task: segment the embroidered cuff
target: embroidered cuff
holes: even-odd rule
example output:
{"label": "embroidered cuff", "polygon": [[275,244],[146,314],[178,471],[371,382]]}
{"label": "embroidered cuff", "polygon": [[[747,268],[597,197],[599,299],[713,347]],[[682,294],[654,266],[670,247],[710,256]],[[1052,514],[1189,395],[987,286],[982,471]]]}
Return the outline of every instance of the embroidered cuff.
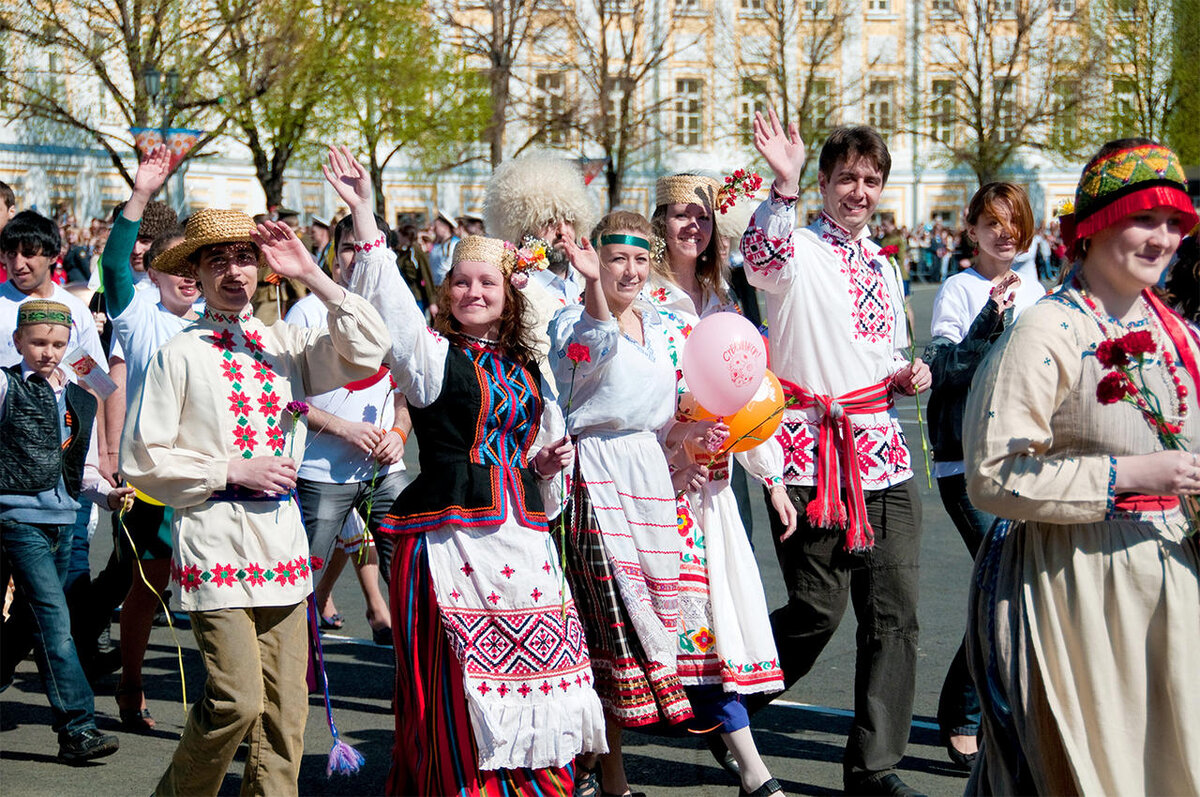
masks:
{"label": "embroidered cuff", "polygon": [[1106,503],[1106,519],[1112,519],[1115,514],[1115,503],[1116,499],[1115,486],[1117,471],[1117,460],[1115,456],[1109,456],[1110,466]]}
{"label": "embroidered cuff", "polygon": [[373,242],[353,242],[353,249],[355,253],[362,253],[369,252],[375,248],[386,248],[387,244],[385,236],[381,231]]}
{"label": "embroidered cuff", "polygon": [[782,203],[789,208],[795,205],[798,200],[798,196],[787,196],[778,192],[773,183],[770,190],[770,199],[774,202]]}

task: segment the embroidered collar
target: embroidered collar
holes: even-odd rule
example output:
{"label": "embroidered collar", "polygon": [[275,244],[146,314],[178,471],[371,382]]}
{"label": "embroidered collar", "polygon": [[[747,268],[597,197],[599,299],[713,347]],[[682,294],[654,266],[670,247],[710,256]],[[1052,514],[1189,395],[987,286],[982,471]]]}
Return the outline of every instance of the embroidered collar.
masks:
{"label": "embroidered collar", "polygon": [[863,239],[868,236],[868,229],[865,225],[856,236],[852,237],[850,231],[836,221],[823,210],[816,220],[817,233],[825,240],[836,245],[861,244]]}
{"label": "embroidered collar", "polygon": [[249,321],[253,316],[252,306],[248,305],[239,313],[223,313],[206,306],[203,312],[202,318],[207,321],[218,324],[233,325],[238,325]]}

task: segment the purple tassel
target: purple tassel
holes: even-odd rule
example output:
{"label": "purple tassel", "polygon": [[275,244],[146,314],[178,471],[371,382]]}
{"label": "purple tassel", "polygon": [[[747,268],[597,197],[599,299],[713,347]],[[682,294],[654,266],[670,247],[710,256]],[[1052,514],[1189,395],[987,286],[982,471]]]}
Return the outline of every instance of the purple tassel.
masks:
{"label": "purple tassel", "polygon": [[357,773],[365,761],[365,757],[353,747],[337,738],[329,755],[326,771],[327,777],[332,777],[333,773],[349,775]]}

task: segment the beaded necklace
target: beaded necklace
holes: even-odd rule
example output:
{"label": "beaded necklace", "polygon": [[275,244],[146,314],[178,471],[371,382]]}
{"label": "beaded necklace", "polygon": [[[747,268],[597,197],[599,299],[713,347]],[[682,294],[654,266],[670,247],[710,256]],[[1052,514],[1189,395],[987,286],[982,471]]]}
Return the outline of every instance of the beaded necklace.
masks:
{"label": "beaded necklace", "polygon": [[[1172,408],[1172,417],[1178,420],[1176,426],[1181,426],[1188,412],[1188,408],[1186,400],[1187,390],[1179,376],[1170,342],[1165,339],[1159,326],[1154,320],[1144,297],[1139,296],[1139,306],[1147,327],[1154,340],[1157,351],[1161,353],[1161,359],[1174,387],[1174,400]],[[1113,340],[1118,337],[1104,320],[1103,315],[1093,299],[1087,292],[1087,287],[1082,275],[1077,272],[1073,277],[1074,287],[1082,300],[1084,312],[1095,322],[1106,339]],[[1134,398],[1145,419],[1152,429],[1159,431],[1156,423],[1147,413],[1151,408],[1139,390]],[[1128,331],[1126,325],[1112,318],[1112,323],[1124,331]]]}
{"label": "beaded necklace", "polygon": [[499,341],[475,336],[462,332],[456,332],[455,334],[466,342],[474,344],[481,347],[494,348],[499,345]]}

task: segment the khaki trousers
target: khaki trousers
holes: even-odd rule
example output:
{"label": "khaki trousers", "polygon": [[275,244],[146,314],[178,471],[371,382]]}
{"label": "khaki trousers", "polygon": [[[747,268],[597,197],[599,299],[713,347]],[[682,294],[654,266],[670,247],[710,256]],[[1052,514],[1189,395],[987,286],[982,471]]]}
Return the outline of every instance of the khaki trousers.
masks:
{"label": "khaki trousers", "polygon": [[246,738],[249,743],[240,795],[296,795],[308,706],[306,676],[308,653],[305,603],[279,607],[240,608],[190,613],[191,625],[208,672],[203,698],[193,704],[181,739],[170,764],[156,788],[156,795],[216,795],[240,743]]}

